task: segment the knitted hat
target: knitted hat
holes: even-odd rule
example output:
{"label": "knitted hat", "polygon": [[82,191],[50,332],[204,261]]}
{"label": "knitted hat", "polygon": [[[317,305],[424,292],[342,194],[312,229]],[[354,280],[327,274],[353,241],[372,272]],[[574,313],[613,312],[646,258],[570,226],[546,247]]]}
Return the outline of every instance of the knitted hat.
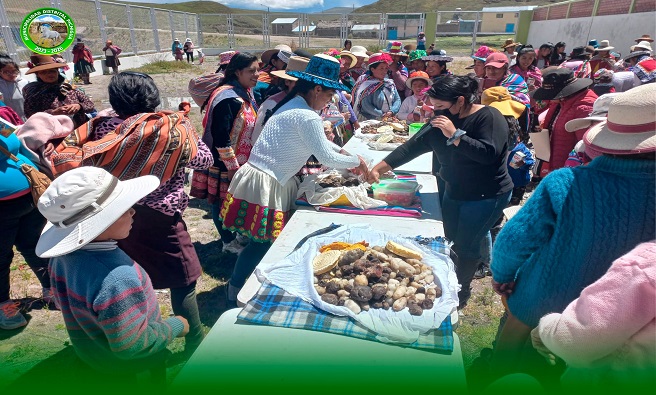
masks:
{"label": "knitted hat", "polygon": [[238,53],[237,51],[226,51],[219,54],[220,60],[219,65],[221,65],[228,64],[232,58],[232,57]]}
{"label": "knitted hat", "polygon": [[369,58],[368,64],[369,66],[373,65],[377,63],[386,62],[384,63],[390,64],[392,63],[392,59],[390,55],[386,53],[373,53]]}
{"label": "knitted hat", "polygon": [[339,82],[340,63],[336,58],[323,54],[317,54],[311,58],[305,70],[303,71],[287,71],[287,75],[315,83],[324,87],[339,90],[348,91],[349,89],[344,85]]}
{"label": "knitted hat", "polygon": [[501,112],[505,116],[512,116],[517,120],[525,110],[526,106],[512,99],[512,97],[506,87],[496,86],[487,89],[482,92],[481,100],[481,104],[495,108]]}
{"label": "knitted hat", "polygon": [[655,41],[654,40],[649,34],[643,34],[640,38],[633,40],[638,43],[642,41],[646,41],[650,43]]}
{"label": "knitted hat", "polygon": [[493,52],[489,47],[485,46],[480,46],[474,55],[470,56],[475,60],[477,60],[485,62],[488,56]]}
{"label": "knitted hat", "polygon": [[566,132],[574,132],[582,129],[586,129],[596,122],[607,120],[606,119],[610,104],[619,93],[620,92],[614,92],[601,95],[594,102],[592,111],[588,117],[569,120],[565,125]]}
{"label": "knitted hat", "polygon": [[425,50],[414,50],[410,52],[409,57],[409,61],[411,62],[415,60],[419,60],[423,59],[421,58],[428,55],[427,54]]}
{"label": "knitted hat", "polygon": [[424,80],[428,85],[429,87],[433,83],[428,74],[422,71],[416,71],[411,73],[405,84],[408,89],[412,89],[412,82],[418,79],[420,80]]}
{"label": "knitted hat", "polygon": [[567,68],[559,68],[548,71],[543,75],[543,85],[533,93],[533,98],[537,100],[557,100],[569,96],[586,88],[591,85],[593,81],[587,78],[576,78],[573,71]]}
{"label": "knitted hat", "polygon": [[602,153],[621,155],[656,152],[656,83],[642,85],[617,95],[609,105],[608,119],[592,127],[584,135],[585,144]]}
{"label": "knitted hat", "polygon": [[270,73],[280,78],[289,80],[293,81],[297,81],[298,79],[286,73],[289,71],[304,71],[309,63],[310,59],[303,57],[295,56],[291,56],[287,64],[287,68],[284,70],[279,70],[273,71]]}
{"label": "knitted hat", "polygon": [[438,49],[430,52],[431,53],[426,56],[422,56],[422,60],[427,61],[434,61],[438,62],[441,61],[446,62],[450,62],[454,59],[453,58],[449,56],[447,56],[446,51]]}
{"label": "knitted hat", "polygon": [[485,66],[487,67],[488,66],[496,68],[503,68],[504,66],[508,66],[509,62],[507,57],[504,53],[498,52],[493,53],[489,54],[485,61]]}
{"label": "knitted hat", "polygon": [[155,176],[150,175],[139,177],[122,182],[102,168],[86,166],[68,171],[56,178],[40,198],[37,205],[40,212],[48,220],[35,249],[38,257],[47,258],[64,255],[79,249],[94,240],[113,224],[137,202],[159,186],[159,179]]}

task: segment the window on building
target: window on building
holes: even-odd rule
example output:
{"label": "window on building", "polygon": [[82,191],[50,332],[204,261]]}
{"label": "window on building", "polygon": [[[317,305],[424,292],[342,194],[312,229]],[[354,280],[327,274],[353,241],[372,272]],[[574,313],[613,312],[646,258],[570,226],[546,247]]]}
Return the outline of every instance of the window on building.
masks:
{"label": "window on building", "polygon": [[515,15],[515,18],[517,18],[519,17],[519,13],[515,13],[514,17]]}
{"label": "window on building", "polygon": [[503,18],[504,13],[503,15],[502,13],[500,14],[496,14],[496,18]]}

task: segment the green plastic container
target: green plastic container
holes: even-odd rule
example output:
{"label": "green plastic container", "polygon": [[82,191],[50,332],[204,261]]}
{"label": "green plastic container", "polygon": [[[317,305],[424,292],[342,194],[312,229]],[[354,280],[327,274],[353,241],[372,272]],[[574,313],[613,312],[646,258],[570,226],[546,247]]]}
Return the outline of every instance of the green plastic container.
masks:
{"label": "green plastic container", "polygon": [[409,125],[409,136],[412,136],[418,132],[425,124],[426,123],[413,123]]}

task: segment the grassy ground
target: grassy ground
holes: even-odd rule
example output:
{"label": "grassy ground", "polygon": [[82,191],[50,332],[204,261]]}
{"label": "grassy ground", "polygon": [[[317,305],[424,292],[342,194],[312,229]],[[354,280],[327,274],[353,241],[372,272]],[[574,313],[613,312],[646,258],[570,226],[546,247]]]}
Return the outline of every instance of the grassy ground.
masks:
{"label": "grassy ground", "polygon": [[[49,380],[55,385],[77,378],[70,367],[78,364],[63,323],[62,314],[41,302],[41,286],[20,255],[16,254],[11,267],[11,296],[22,303],[22,309],[29,321],[26,327],[12,331],[0,331],[0,393],[6,393],[4,387],[22,391],[31,385]],[[224,297],[224,285],[232,270],[236,257],[232,254],[222,254],[218,249],[218,234],[211,219],[210,208],[205,201],[192,198],[184,216],[195,247],[202,263],[204,272],[197,285],[198,301],[204,328],[207,332],[226,309]],[[500,300],[492,290],[488,278],[473,282],[474,292],[470,303],[462,312],[460,325],[456,331],[460,338],[465,366],[469,366],[483,348],[491,346],[500,316],[503,310]],[[189,65],[184,62],[169,62],[165,65],[158,63],[137,69],[151,74],[160,90],[164,103],[170,103],[169,107],[177,106],[176,102],[186,94],[185,86],[190,77],[213,71],[218,63],[216,58],[208,57],[203,66]],[[93,84],[82,87],[100,109],[108,107],[107,84],[111,76],[92,77]],[[188,357],[182,353],[183,341],[178,339],[169,347],[175,357],[168,370],[168,380],[173,379]],[[171,313],[169,292],[157,291],[163,316],[167,316]],[[457,58],[450,67],[455,74],[462,73],[471,60],[467,58]],[[192,109],[190,116],[199,130],[201,117],[197,107]]]}

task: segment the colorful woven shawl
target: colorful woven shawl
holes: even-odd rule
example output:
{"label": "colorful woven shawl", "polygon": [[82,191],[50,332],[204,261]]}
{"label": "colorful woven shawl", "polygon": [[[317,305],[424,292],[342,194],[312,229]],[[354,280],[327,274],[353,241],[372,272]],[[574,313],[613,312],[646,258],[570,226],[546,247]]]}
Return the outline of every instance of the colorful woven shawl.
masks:
{"label": "colorful woven shawl", "polygon": [[523,78],[519,74],[511,73],[497,85],[502,86],[507,88],[513,100],[517,101],[529,107],[530,107],[530,99],[527,85]]}
{"label": "colorful woven shawl", "polygon": [[366,75],[366,77],[358,80],[353,89],[353,96],[352,107],[360,114],[362,102],[365,98],[380,89],[386,88],[391,91],[395,86],[393,81],[388,79],[380,80],[370,75]]}

